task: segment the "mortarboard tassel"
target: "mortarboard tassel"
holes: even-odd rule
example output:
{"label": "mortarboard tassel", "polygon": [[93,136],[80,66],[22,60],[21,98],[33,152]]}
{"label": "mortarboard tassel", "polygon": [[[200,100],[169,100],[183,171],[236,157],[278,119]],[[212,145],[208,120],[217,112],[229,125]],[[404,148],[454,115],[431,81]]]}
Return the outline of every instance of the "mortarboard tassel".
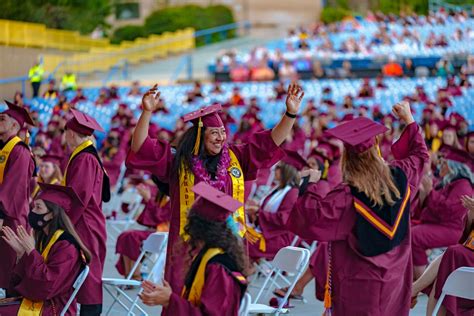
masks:
{"label": "mortarboard tassel", "polygon": [[324,305],[325,311],[323,312],[323,316],[331,316],[332,314],[332,269],[331,265],[332,261],[332,254],[331,243],[328,243],[328,266],[326,282],[325,286],[324,301]]}
{"label": "mortarboard tassel", "polygon": [[27,130],[25,134],[25,139],[24,141],[29,147],[30,143],[30,134],[28,130]]}
{"label": "mortarboard tassel", "polygon": [[193,151],[193,152],[196,157],[199,153],[200,146],[201,130],[203,126],[202,120],[200,116],[198,124],[198,128],[195,145]]}

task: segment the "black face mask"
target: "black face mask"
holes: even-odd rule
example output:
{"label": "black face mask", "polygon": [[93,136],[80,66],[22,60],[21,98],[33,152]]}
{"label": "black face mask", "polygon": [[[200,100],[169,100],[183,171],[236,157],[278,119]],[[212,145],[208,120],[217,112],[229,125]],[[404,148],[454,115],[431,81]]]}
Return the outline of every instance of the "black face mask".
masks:
{"label": "black face mask", "polygon": [[28,221],[30,225],[35,231],[42,230],[51,220],[51,219],[47,221],[44,219],[47,214],[49,214],[49,212],[44,214],[38,214],[31,211],[30,211],[28,215]]}

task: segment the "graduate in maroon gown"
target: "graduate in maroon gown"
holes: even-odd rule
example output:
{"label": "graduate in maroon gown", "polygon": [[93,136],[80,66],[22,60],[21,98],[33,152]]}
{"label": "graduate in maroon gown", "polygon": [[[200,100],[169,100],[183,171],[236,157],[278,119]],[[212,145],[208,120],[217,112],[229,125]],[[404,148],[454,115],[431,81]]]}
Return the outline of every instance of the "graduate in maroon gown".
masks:
{"label": "graduate in maroon gown", "polygon": [[456,244],[459,240],[464,229],[467,213],[461,202],[461,197],[465,195],[470,196],[473,194],[474,176],[467,165],[455,160],[464,159],[450,152],[440,162],[440,173],[441,181],[427,196],[424,201],[420,201],[423,207],[421,210],[419,224],[415,225],[412,230],[412,242],[413,260],[415,279],[421,276],[428,262],[426,250],[434,248],[446,247]]}
{"label": "graduate in maroon gown", "polygon": [[342,140],[345,146],[341,164],[345,181],[332,190],[324,198],[314,193],[317,189],[320,173],[312,170],[302,172],[302,176],[309,176],[310,186],[299,199],[289,219],[288,227],[302,238],[328,242],[328,266],[325,297],[325,306],[328,312],[333,311],[335,315],[408,315],[410,304],[412,273],[409,214],[409,202],[411,194],[418,188],[423,168],[429,157],[426,146],[411,113],[409,103],[403,102],[394,106],[393,110],[407,125],[399,140],[409,148],[405,156],[388,164],[379,155],[376,145],[375,136],[387,131],[385,127],[366,118],[359,118],[345,123],[328,131],[329,134]]}
{"label": "graduate in maroon gown", "polygon": [[[28,221],[35,233],[29,234],[22,224],[13,231],[9,226],[4,227],[4,239],[15,252],[17,259],[17,263],[13,271],[9,292],[15,302],[8,306],[0,304],[0,316],[30,315],[54,316],[60,314],[74,290],[73,284],[80,272],[90,259],[90,254],[76,232],[66,213],[70,211],[73,207],[82,206],[82,202],[72,188],[63,186],[40,183],[41,191],[38,195],[28,216]],[[74,300],[65,315],[76,315],[76,304]]]}
{"label": "graduate in maroon gown", "polygon": [[[414,282],[412,292],[413,301],[412,305],[416,304],[416,298],[419,292],[423,290],[428,289],[429,298],[427,306],[427,315],[431,315],[437,302],[440,297],[443,287],[449,275],[455,270],[460,267],[474,267],[474,197],[462,196],[462,204],[468,209],[469,214],[465,230],[463,236],[458,244],[448,247],[444,253],[431,262],[421,277]],[[461,315],[474,315],[474,301],[454,297],[449,295],[444,298],[438,315]]]}
{"label": "graduate in maroon gown", "polygon": [[55,184],[59,184],[62,180],[62,175],[60,165],[62,157],[55,155],[48,155],[48,154],[41,157],[41,162],[39,163],[39,167],[38,177],[36,178],[36,182],[31,196],[33,200],[39,192],[40,188],[39,183]]}
{"label": "graduate in maroon gown", "polygon": [[259,207],[253,206],[246,207],[246,211],[251,224],[247,229],[246,240],[246,245],[249,256],[254,262],[261,258],[272,259],[281,248],[289,246],[294,239],[295,235],[286,228],[286,224],[291,211],[298,197],[299,177],[298,172],[308,165],[306,162],[297,152],[293,151],[285,150],[286,155],[275,169],[275,174],[274,178],[276,185],[266,197],[264,197]]}
{"label": "graduate in maroon gown", "polygon": [[[6,101],[9,109],[0,114],[0,210],[0,227],[7,226],[14,230],[19,225],[27,226],[27,216],[29,209],[29,200],[31,192],[30,187],[30,182],[35,168],[33,159],[28,145],[22,141],[17,135],[25,123],[32,125],[34,124],[29,114],[25,108],[19,107],[11,103]],[[15,252],[7,245],[3,239],[0,239],[0,253],[2,257],[0,261],[0,288],[7,288],[11,274],[16,258]]]}
{"label": "graduate in maroon gown", "polygon": [[[175,292],[179,293],[184,283],[182,271],[187,268],[183,259],[188,251],[183,239],[186,215],[195,198],[190,189],[196,182],[205,181],[223,192],[231,195],[239,201],[244,202],[244,181],[254,180],[259,168],[268,168],[281,159],[282,150],[277,146],[281,145],[293,126],[303,95],[302,89],[297,85],[290,85],[288,97],[286,102],[287,112],[273,130],[256,133],[249,137],[243,145],[228,145],[226,141],[226,132],[218,112],[221,107],[216,105],[200,109],[185,116],[183,120],[192,122],[194,126],[187,130],[181,138],[175,153],[170,144],[159,140],[153,140],[148,137],[148,128],[152,113],[159,105],[159,93],[156,85],[144,95],[142,103],[143,111],[134,133],[131,151],[127,159],[127,167],[149,171],[161,181],[170,185],[171,215],[167,261],[165,269],[165,276]],[[243,207],[229,219],[229,223],[243,237],[245,220]]]}
{"label": "graduate in maroon gown", "polygon": [[233,233],[226,223],[228,217],[232,215],[236,210],[244,205],[240,202],[205,183],[201,182],[191,189],[198,197],[190,210],[185,228],[185,232],[189,239],[189,244],[196,254],[192,260],[190,267],[186,273],[184,289],[180,292],[173,291],[168,282],[164,281],[163,286],[156,285],[148,281],[143,282],[143,291],[140,296],[144,304],[151,306],[162,305],[167,308],[168,314],[179,316],[237,316],[239,311],[240,303],[247,287],[246,277],[242,274],[247,263],[241,239]]}
{"label": "graduate in maroon gown", "polygon": [[94,130],[103,131],[95,119],[79,111],[72,109],[73,118],[67,122],[65,135],[66,141],[72,151],[64,176],[62,184],[73,187],[84,203],[84,207],[73,208],[68,214],[78,234],[92,254],[89,274],[78,294],[78,301],[81,305],[81,315],[100,315],[102,308],[102,273],[105,261],[106,251],[106,239],[107,239],[105,218],[102,209],[102,201],[107,202],[110,198],[110,189],[108,176],[105,172],[101,161],[91,139]]}

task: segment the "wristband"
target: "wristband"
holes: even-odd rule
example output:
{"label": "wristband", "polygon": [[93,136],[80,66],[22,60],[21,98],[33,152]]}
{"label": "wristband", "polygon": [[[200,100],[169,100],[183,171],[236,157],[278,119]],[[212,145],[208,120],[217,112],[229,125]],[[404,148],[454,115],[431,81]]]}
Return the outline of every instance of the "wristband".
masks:
{"label": "wristband", "polygon": [[288,116],[288,117],[293,119],[297,118],[297,115],[296,114],[292,114],[287,111],[286,110],[285,115]]}

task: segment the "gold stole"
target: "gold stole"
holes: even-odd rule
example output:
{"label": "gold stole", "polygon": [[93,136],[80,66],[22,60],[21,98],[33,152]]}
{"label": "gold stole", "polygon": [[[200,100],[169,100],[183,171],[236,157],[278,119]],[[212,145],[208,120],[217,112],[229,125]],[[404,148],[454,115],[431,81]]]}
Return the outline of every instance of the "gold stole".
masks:
{"label": "gold stole", "polygon": [[[17,315],[20,316],[37,316],[41,315],[42,310],[44,303],[43,301],[32,301],[26,298],[23,298],[20,308]],[[41,254],[43,258],[45,263],[46,263],[51,248],[64,232],[63,230],[59,229],[53,234],[53,236]]]}
{"label": "gold stole", "polygon": [[[181,166],[180,171],[180,178],[179,182],[180,190],[180,236],[182,236],[184,240],[188,239],[184,232],[184,228],[187,222],[187,216],[189,211],[195,200],[194,192],[190,189],[194,186],[195,179],[194,178],[194,174],[185,170],[184,166]],[[231,177],[232,183],[232,197],[244,204],[244,179],[242,170],[239,162],[235,154],[229,149],[230,161],[228,171]],[[234,221],[239,227],[239,235],[243,237],[246,230],[244,207],[242,205],[232,216]]]}
{"label": "gold stole", "polygon": [[186,286],[184,286],[182,292],[181,297],[185,298],[195,306],[199,306],[203,287],[204,287],[205,277],[205,270],[208,262],[214,257],[220,254],[222,254],[225,252],[219,248],[209,248],[206,252],[202,258],[193,281],[187,298],[184,297],[187,291]]}
{"label": "gold stole", "polygon": [[18,143],[22,141],[20,137],[16,136],[15,136],[7,142],[7,143],[4,147],[0,152],[0,184],[4,183],[3,182],[5,169],[9,156],[13,149]]}
{"label": "gold stole", "polygon": [[67,185],[66,180],[67,176],[67,172],[70,164],[73,158],[83,150],[88,147],[94,144],[93,143],[91,140],[86,140],[75,149],[71,155],[68,161],[68,163],[62,180],[61,183],[62,186],[66,186]]}

